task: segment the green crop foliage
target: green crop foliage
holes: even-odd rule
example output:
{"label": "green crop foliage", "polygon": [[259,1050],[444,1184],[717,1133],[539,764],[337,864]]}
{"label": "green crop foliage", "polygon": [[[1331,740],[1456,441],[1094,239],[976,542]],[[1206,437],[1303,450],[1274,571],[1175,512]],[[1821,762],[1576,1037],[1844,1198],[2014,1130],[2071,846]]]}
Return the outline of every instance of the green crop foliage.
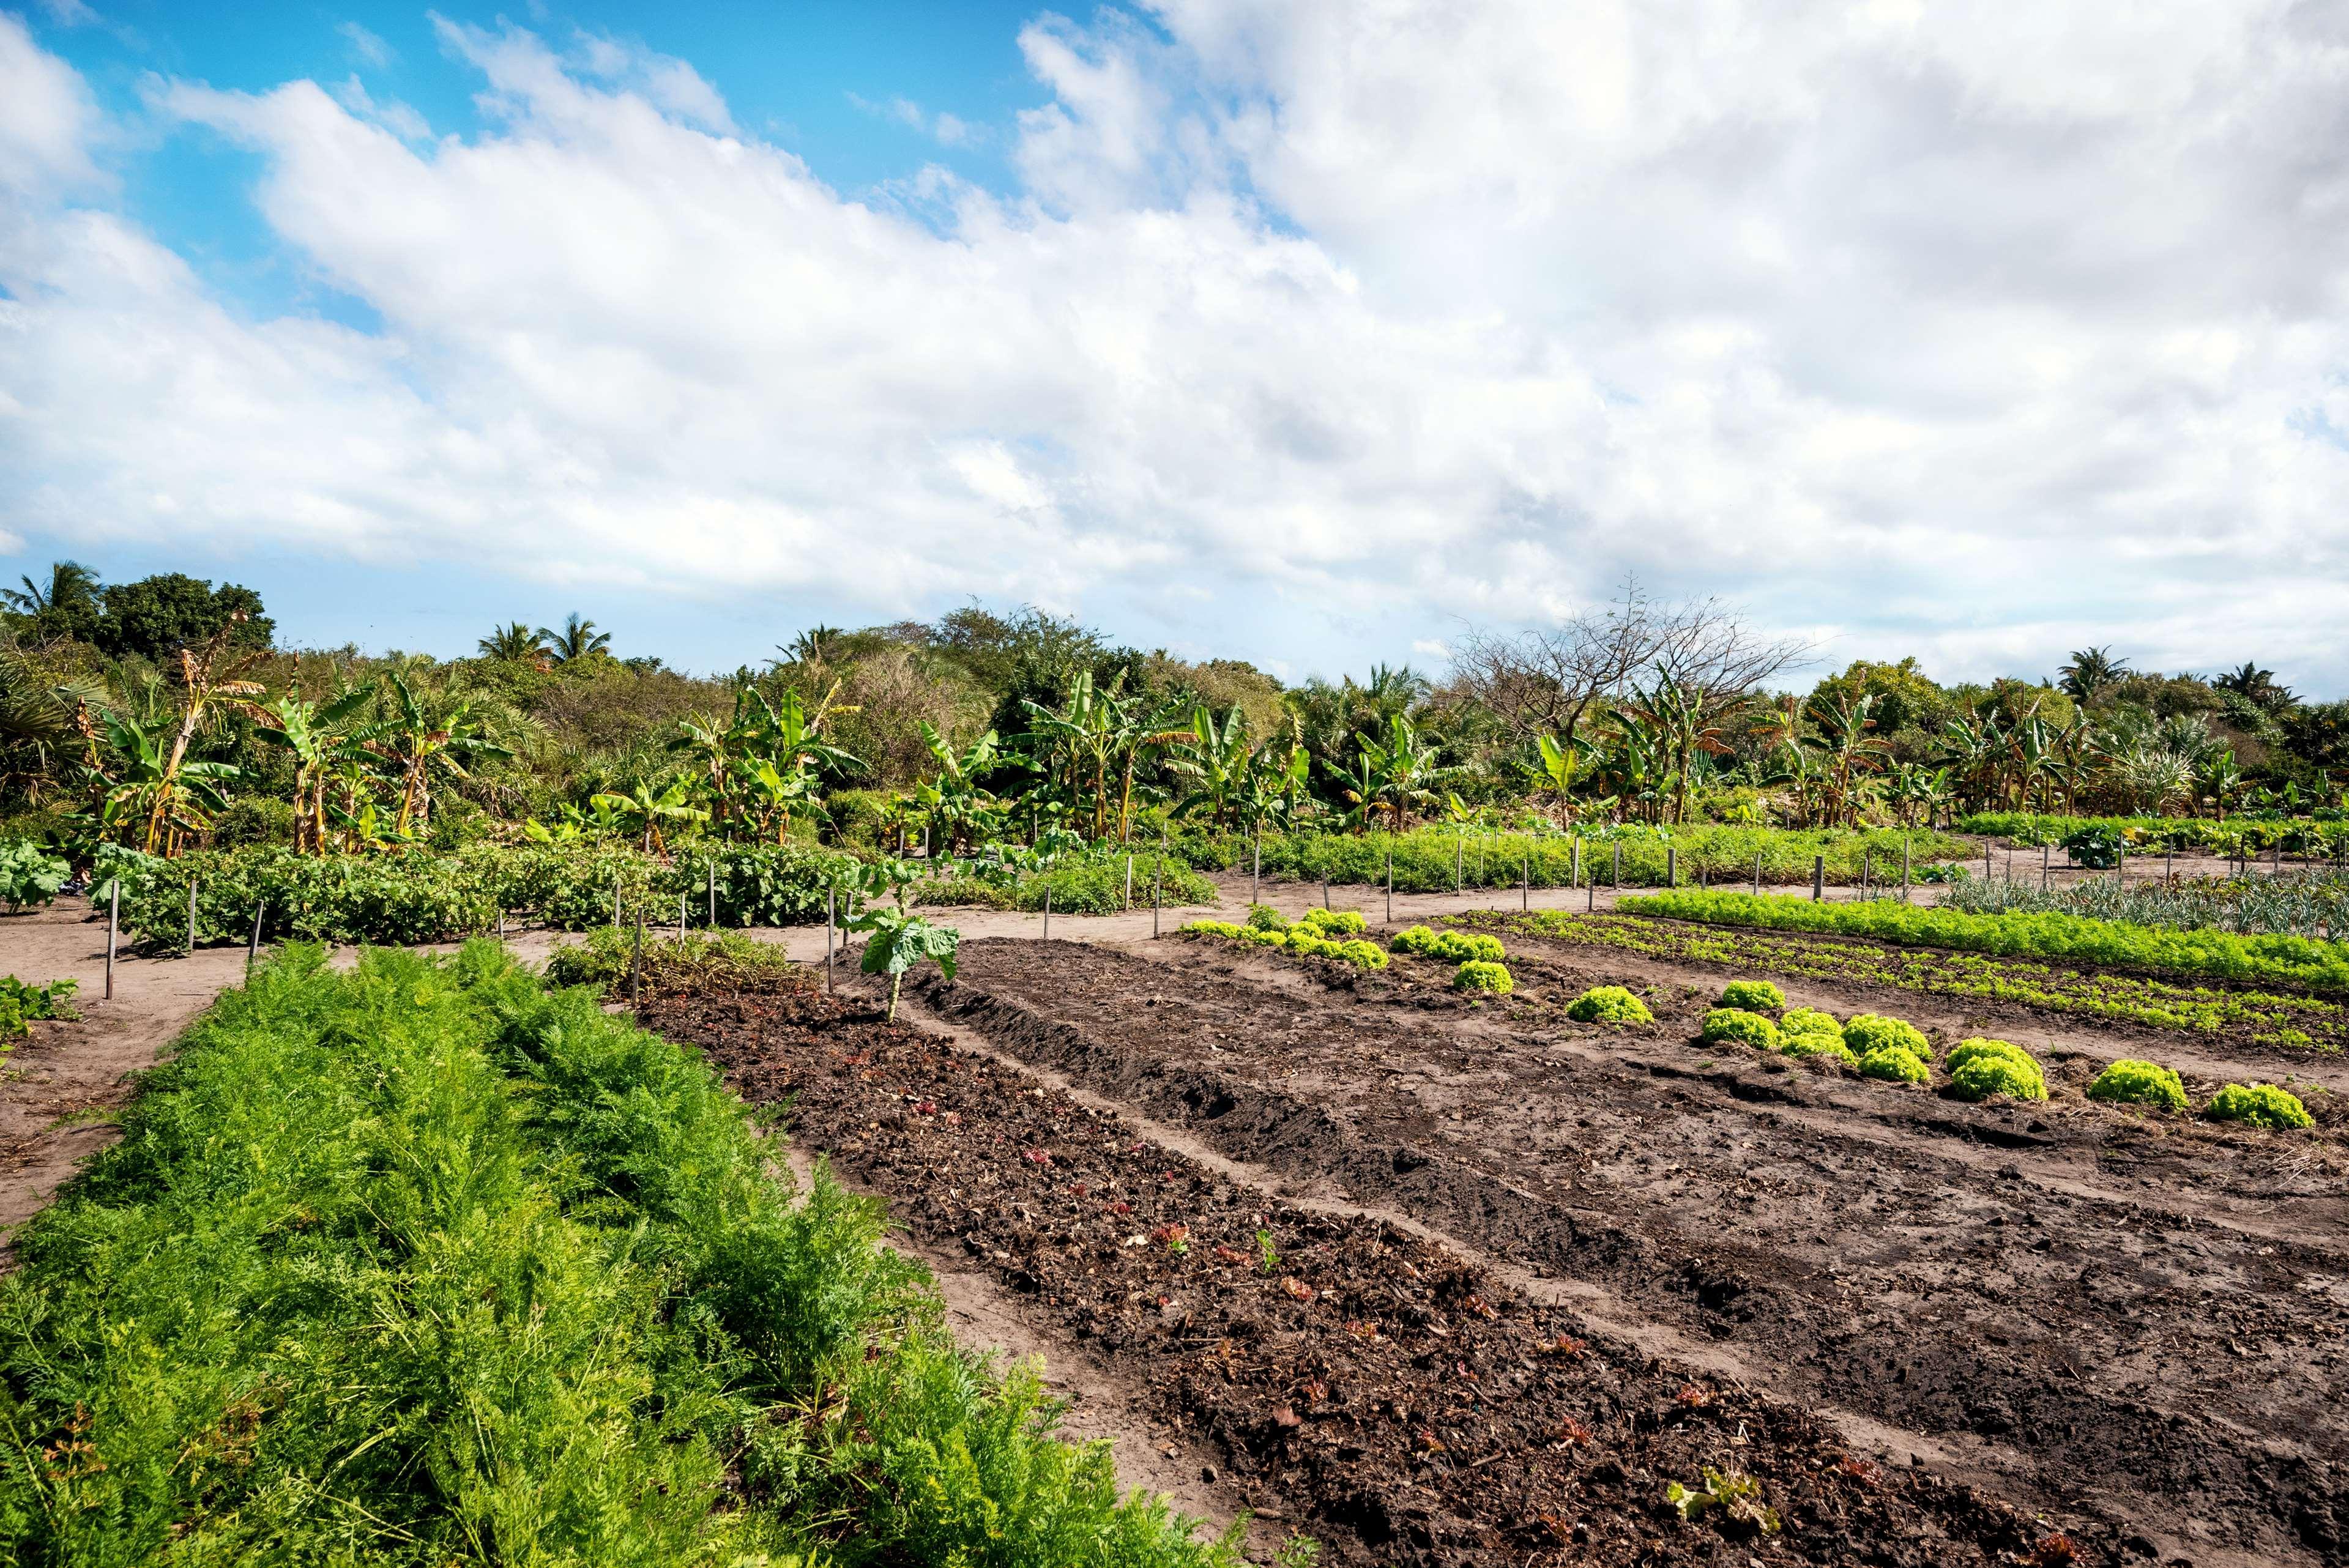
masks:
{"label": "green crop foliage", "polygon": [[1644,1003],[1626,988],[1615,985],[1602,985],[1587,990],[1568,1006],[1567,1012],[1569,1018],[1578,1022],[1618,1024],[1647,1024],[1654,1022],[1652,1015]]}
{"label": "green crop foliage", "polygon": [[1346,963],[1366,970],[1388,967],[1389,954],[1374,943],[1358,938],[1334,942],[1302,932],[1291,932],[1288,946],[1289,951],[1300,956],[1328,958]]}
{"label": "green crop foliage", "polygon": [[1439,931],[1423,925],[1414,925],[1396,934],[1389,944],[1393,951],[1423,955],[1448,962],[1479,961],[1497,964],[1506,959],[1504,945],[1498,939],[1486,934],[1447,929]]}
{"label": "green crop foliage", "polygon": [[1779,1021],[1779,1028],[1785,1035],[1807,1034],[1832,1037],[1839,1045],[1844,1026],[1832,1014],[1821,1009],[1803,1007],[1785,1011]]}
{"label": "green crop foliage", "polygon": [[1297,923],[1323,936],[1334,938],[1360,935],[1366,930],[1366,918],[1359,912],[1325,909],[1310,909]]}
{"label": "green crop foliage", "polygon": [[1780,1013],[1785,1008],[1785,998],[1778,987],[1769,981],[1734,980],[1725,985],[1718,1005],[1725,1008],[1734,1008],[1755,1013]]}
{"label": "green crop foliage", "polygon": [[[1998,1096],[2024,1100],[2044,1101],[2048,1097],[2042,1068],[2026,1054],[2002,1041],[1968,1041],[1951,1055],[1949,1068],[1953,1088],[1961,1099],[1976,1101]],[[1966,1051],[1968,1046],[2004,1046],[2004,1051],[1988,1050]]]}
{"label": "green crop foliage", "polygon": [[2108,1065],[2086,1090],[2089,1099],[2110,1103],[2140,1104],[2181,1114],[2189,1109],[2189,1100],[2178,1075],[2173,1070],[2143,1059],[2121,1058]]}
{"label": "green crop foliage", "polygon": [[2242,1085],[2230,1083],[2225,1086],[2206,1107],[2204,1113],[2209,1119],[2240,1123],[2271,1130],[2307,1129],[2314,1123],[2300,1099],[2277,1086],[2263,1084]]}
{"label": "green crop foliage", "polygon": [[20,1268],[0,1284],[0,1533],[12,1561],[118,1565],[212,1563],[728,1564],[1237,1565],[1237,1538],[1208,1542],[1152,1500],[1119,1501],[1107,1448],[1052,1439],[1053,1408],[1031,1369],[995,1370],[954,1345],[926,1275],[880,1245],[885,1217],[822,1173],[802,1191],[777,1174],[778,1154],[699,1057],[603,1013],[590,990],[552,991],[492,944],[442,960],[377,949],[340,974],[316,947],[292,946],[202,1017],[129,1111],[124,1135],[20,1235]]}
{"label": "green crop foliage", "polygon": [[1910,1051],[1897,1045],[1886,1045],[1862,1055],[1858,1066],[1861,1076],[1872,1078],[1909,1083],[1924,1083],[1930,1080],[1930,1072],[1923,1060]]}
{"label": "green crop foliage", "polygon": [[1904,1050],[1921,1061],[1932,1060],[1933,1050],[1925,1034],[1906,1021],[1873,1014],[1859,1014],[1848,1020],[1843,1029],[1844,1043],[1864,1059],[1876,1050],[1888,1047]]}
{"label": "green crop foliage", "polygon": [[[1108,914],[1126,910],[1124,852],[1107,849],[1067,854],[1041,872],[1013,874],[972,868],[916,884],[914,902],[924,906],[972,906],[1034,913],[1043,910],[1048,889],[1054,914]],[[1133,908],[1149,905],[1154,878],[1163,904],[1175,907],[1210,905],[1219,902],[1215,885],[1178,857],[1150,851],[1133,855]]]}
{"label": "green crop foliage", "polygon": [[1816,1030],[1803,1031],[1789,1031],[1781,1027],[1781,1048],[1785,1054],[1798,1057],[1826,1055],[1846,1065],[1857,1067],[1860,1059],[1843,1042],[1839,1034]]}
{"label": "green crop foliage", "polygon": [[31,1035],[31,1021],[69,1019],[78,1016],[69,1002],[79,987],[77,980],[68,976],[42,985],[28,984],[12,975],[0,977],[0,1054],[4,1054],[18,1041]]}
{"label": "green crop foliage", "polygon": [[0,904],[13,911],[50,903],[71,873],[67,861],[29,841],[16,840],[0,842]]}
{"label": "green crop foliage", "polygon": [[1700,1038],[1707,1044],[1732,1042],[1766,1050],[1779,1050],[1785,1043],[1778,1026],[1769,1019],[1749,1010],[1723,1006],[1709,1011],[1702,1023]]}
{"label": "green crop foliage", "polygon": [[2349,947],[2338,942],[2284,935],[2242,935],[2209,929],[2179,930],[2053,913],[1979,914],[1885,901],[1835,904],[1779,896],[1685,892],[1629,896],[1617,904],[1619,911],[1668,919],[1863,937],[1905,945],[1936,947],[2169,974],[2203,975],[2240,982],[2280,982],[2317,990],[2349,990]]}
{"label": "green crop foliage", "polygon": [[2336,1053],[2349,1044],[2349,1010],[2336,1000],[2261,989],[2225,987],[2130,975],[2084,972],[2049,964],[1962,952],[1881,946],[1873,942],[1614,915],[1540,912],[1470,916],[1480,923],[1540,937],[1682,962],[1714,963],[1739,969],[1830,982],[1889,986],[1939,995],[2006,1002],[2067,1016],[2095,1017],[2206,1035],[2238,1034],[2272,1047]]}
{"label": "green crop foliage", "polygon": [[1464,991],[1477,991],[1504,995],[1513,993],[1514,980],[1508,969],[1500,963],[1471,959],[1461,964],[1453,980],[1454,988]]}
{"label": "green crop foliage", "polygon": [[1280,931],[1288,929],[1291,922],[1275,907],[1260,904],[1251,904],[1245,923],[1254,929],[1268,931]]}

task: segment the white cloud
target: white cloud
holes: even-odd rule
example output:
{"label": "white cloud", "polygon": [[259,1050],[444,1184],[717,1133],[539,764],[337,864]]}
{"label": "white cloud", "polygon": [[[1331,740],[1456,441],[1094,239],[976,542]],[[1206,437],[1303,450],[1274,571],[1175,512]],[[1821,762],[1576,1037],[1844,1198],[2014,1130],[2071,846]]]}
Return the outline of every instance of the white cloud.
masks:
{"label": "white cloud", "polygon": [[337,29],[349,46],[352,56],[362,64],[378,67],[388,66],[398,58],[397,53],[387,41],[357,21],[344,21]]}
{"label": "white cloud", "polygon": [[[2302,686],[2349,686],[2336,632],[2349,535],[2335,501],[2349,473],[2344,296],[2349,263],[2349,49],[2288,5],[1871,6],[1164,0],[1154,21],[1036,22],[1019,42],[1050,101],[1019,119],[1019,192],[991,195],[932,168],[885,198],[854,201],[752,137],[692,67],[625,44],[437,24],[445,47],[481,75],[491,129],[442,141],[352,83],[238,95],[178,83],[158,101],[263,153],[259,208],[285,247],[382,316],[379,335],[302,319],[242,323],[126,218],[58,201],[99,131],[78,78],[0,17],[0,176],[27,192],[0,232],[0,459],[24,481],[0,499],[0,524],[26,532],[359,552],[732,598],[791,589],[839,596],[838,619],[910,613],[972,593],[1075,608],[1112,596],[1271,661],[1428,654],[1453,619],[1541,619],[1637,569],[1666,583],[1737,595],[1847,656],[1920,650],[1947,672],[2044,668],[2078,641],[2123,640],[2141,663],[2209,665],[2256,652]],[[867,108],[947,141],[970,129],[903,98]]]}
{"label": "white cloud", "polygon": [[55,24],[60,26],[72,27],[95,24],[100,19],[98,13],[83,0],[42,0],[42,6]]}

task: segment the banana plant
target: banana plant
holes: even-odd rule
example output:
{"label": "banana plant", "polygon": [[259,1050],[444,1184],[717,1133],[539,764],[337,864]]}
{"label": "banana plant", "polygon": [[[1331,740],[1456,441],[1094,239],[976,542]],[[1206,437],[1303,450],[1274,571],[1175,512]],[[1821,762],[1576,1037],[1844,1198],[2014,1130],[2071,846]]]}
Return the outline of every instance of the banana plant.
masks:
{"label": "banana plant", "polygon": [[934,779],[916,785],[913,798],[924,815],[938,829],[941,836],[940,853],[959,853],[975,842],[994,836],[1005,810],[1004,803],[978,781],[1004,763],[997,732],[992,729],[957,754],[927,720],[919,725],[925,745],[938,768]]}
{"label": "banana plant", "polygon": [[349,722],[362,711],[375,692],[372,685],[351,687],[322,705],[288,694],[269,704],[255,717],[258,733],[290,750],[295,759],[293,792],[295,848],[297,854],[326,854],[327,786],[336,769],[354,762],[359,738]]}
{"label": "banana plant", "polygon": [[222,786],[241,774],[233,765],[185,758],[183,738],[176,748],[172,732],[163,725],[143,725],[131,716],[109,714],[106,722],[109,742],[119,766],[108,779],[100,810],[101,835],[110,841],[126,842],[135,839],[142,852],[168,857],[176,855],[189,839],[209,830],[214,814],[228,805]]}
{"label": "banana plant", "polygon": [[383,764],[397,784],[400,806],[392,836],[403,839],[421,835],[429,825],[433,779],[438,774],[463,780],[471,777],[464,765],[468,759],[511,758],[512,751],[490,740],[471,716],[470,701],[459,701],[441,717],[431,717],[400,672],[394,670],[386,678],[396,704],[390,718],[371,727],[359,746]]}
{"label": "banana plant", "polygon": [[1178,799],[1172,814],[1178,819],[1204,814],[1209,822],[1218,827],[1230,825],[1237,818],[1253,759],[1246,732],[1246,717],[1241,708],[1234,704],[1219,724],[1203,704],[1194,709],[1188,738],[1173,746],[1167,761],[1177,774],[1191,785]]}
{"label": "banana plant", "polygon": [[593,804],[608,805],[614,816],[632,833],[640,835],[647,853],[663,852],[667,846],[662,824],[706,822],[710,813],[689,803],[687,781],[673,779],[657,792],[644,780],[636,780],[626,792],[601,792],[592,798]]}

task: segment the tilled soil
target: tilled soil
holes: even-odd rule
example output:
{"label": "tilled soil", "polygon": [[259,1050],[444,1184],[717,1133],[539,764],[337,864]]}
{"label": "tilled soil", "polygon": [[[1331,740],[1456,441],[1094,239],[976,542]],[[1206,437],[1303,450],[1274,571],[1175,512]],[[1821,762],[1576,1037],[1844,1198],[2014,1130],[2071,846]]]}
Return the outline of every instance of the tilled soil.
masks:
{"label": "tilled soil", "polygon": [[1797,1063],[1690,1044],[1709,994],[1651,984],[1654,1027],[1616,1032],[1564,1022],[1557,1004],[1589,985],[1633,980],[1601,955],[1513,953],[1520,998],[1475,1007],[1444,990],[1439,967],[1402,959],[1387,974],[1361,975],[1218,944],[1168,942],[1136,954],[1056,944],[970,944],[957,985],[925,984],[925,1001],[989,1044],[1197,1136],[1217,1153],[1392,1210],[1484,1253],[1535,1269],[1625,1335],[1654,1347],[1710,1349],[1719,1366],[1886,1448],[2079,1524],[2075,1538],[2126,1557],[2208,1564],[2349,1561],[2349,1415],[2343,1407],[2349,1246],[2339,1140],[2157,1121],[2080,1101],[2075,1083],[2050,1106],[1969,1105]]}
{"label": "tilled soil", "polygon": [[[654,997],[640,1011],[647,1026],[700,1047],[752,1102],[788,1101],[794,1136],[831,1153],[847,1175],[886,1194],[917,1242],[959,1245],[1181,1427],[1216,1444],[1249,1499],[1280,1507],[1346,1563],[1971,1563],[2074,1561],[2074,1547],[2049,1526],[1925,1469],[1885,1469],[1815,1415],[1730,1380],[1700,1376],[1599,1331],[1569,1307],[1532,1298],[1475,1259],[1391,1222],[1285,1201],[1151,1140],[1127,1119],[909,1024],[886,1025],[861,1002],[787,991]],[[1685,1523],[1665,1500],[1670,1482],[1702,1488],[1710,1473],[1725,1500]],[[2110,1542],[2086,1541],[2077,1561],[2110,1558]]]}

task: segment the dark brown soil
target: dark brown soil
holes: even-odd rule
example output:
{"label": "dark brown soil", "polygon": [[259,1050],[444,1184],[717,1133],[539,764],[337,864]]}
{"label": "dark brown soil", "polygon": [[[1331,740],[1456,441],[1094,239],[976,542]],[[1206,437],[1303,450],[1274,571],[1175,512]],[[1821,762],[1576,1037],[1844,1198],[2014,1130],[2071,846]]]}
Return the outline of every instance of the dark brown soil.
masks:
{"label": "dark brown soil", "polygon": [[[1533,1300],[1475,1260],[1392,1223],[1282,1201],[1151,1140],[1127,1119],[906,1023],[888,1026],[859,1003],[788,993],[654,998],[642,1010],[647,1025],[701,1047],[753,1102],[788,1101],[794,1132],[885,1193],[918,1242],[956,1243],[1126,1377],[1174,1423],[1217,1444],[1246,1493],[1295,1518],[1344,1563],[1979,1563],[2068,1560],[2052,1528],[1925,1469],[1884,1469],[1816,1415],[1727,1379],[1701,1376],[1594,1329],[1574,1310]],[[1700,1485],[1706,1471],[1753,1478],[1779,1527],[1768,1532],[1722,1510],[1685,1524],[1663,1500],[1670,1481]],[[2113,1542],[2085,1541],[2081,1561],[2111,1558]],[[1071,956],[1057,944],[1037,955],[1055,966]],[[1011,954],[974,954],[990,967]]]}
{"label": "dark brown soil", "polygon": [[1358,978],[1216,944],[1167,942],[1138,954],[1062,944],[975,943],[957,985],[926,985],[926,1001],[1005,1054],[1041,1066],[1202,1139],[1216,1152],[1401,1212],[1476,1251],[1552,1275],[1649,1345],[1714,1346],[1720,1365],[1883,1446],[2081,1525],[2078,1538],[2139,1557],[2207,1564],[2349,1561],[2349,1418],[2342,1401],[2349,1243],[2338,1142],[2153,1121],[2065,1097],[2051,1106],[1978,1106],[1690,1042],[1704,995],[1652,984],[1657,1026],[1617,1033],[1562,1022],[1555,1005],[1589,984],[1640,979],[1594,957],[1520,960],[1522,1002],[1474,1007],[1445,991],[1433,965]]}

